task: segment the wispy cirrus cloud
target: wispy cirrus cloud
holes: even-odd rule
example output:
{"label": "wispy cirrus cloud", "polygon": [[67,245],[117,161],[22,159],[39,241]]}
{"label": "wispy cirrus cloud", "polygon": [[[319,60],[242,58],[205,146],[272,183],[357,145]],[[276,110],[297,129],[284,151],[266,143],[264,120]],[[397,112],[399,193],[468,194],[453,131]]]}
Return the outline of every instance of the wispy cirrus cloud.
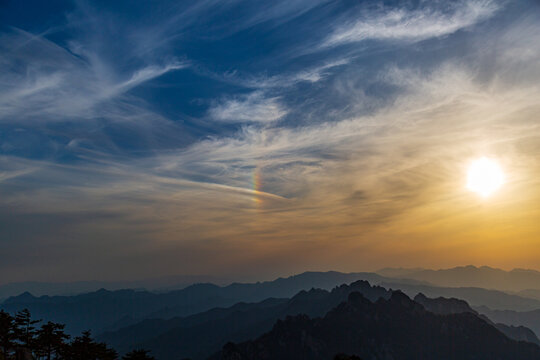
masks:
{"label": "wispy cirrus cloud", "polygon": [[465,0],[450,3],[435,1],[419,9],[387,8],[365,11],[360,19],[345,25],[339,26],[323,43],[323,47],[329,47],[349,43],[370,40],[395,40],[418,41],[451,34],[459,30],[469,27],[494,15],[496,11],[500,8],[499,4],[491,0]]}
{"label": "wispy cirrus cloud", "polygon": [[297,85],[302,82],[315,83],[323,79],[332,73],[339,66],[347,65],[350,60],[346,56],[337,60],[329,61],[324,64],[305,68],[290,74],[283,74],[272,76],[255,76],[245,77],[239,76],[235,73],[225,75],[224,79],[247,87],[259,89],[284,88]]}
{"label": "wispy cirrus cloud", "polygon": [[96,105],[117,100],[131,89],[171,71],[188,67],[188,62],[173,61],[160,65],[149,65],[135,70],[126,76],[117,74],[112,67],[102,61],[91,51],[77,48],[65,49],[40,36],[36,36],[16,29],[8,33],[3,33],[0,39],[0,48],[4,49],[0,58],[5,70],[0,77],[2,84],[0,102],[0,121],[33,121],[37,122],[75,120],[96,117],[99,112]]}
{"label": "wispy cirrus cloud", "polygon": [[249,94],[230,99],[223,100],[209,109],[209,115],[215,120],[232,123],[269,123],[279,120],[287,114],[287,110],[281,102],[279,97],[269,97],[260,91],[256,91]]}
{"label": "wispy cirrus cloud", "polygon": [[[505,13],[496,10],[502,3],[478,1],[400,3],[400,7],[365,7],[363,3],[333,2],[320,7],[308,1],[272,2],[261,7],[256,3],[211,1],[165,2],[154,8],[135,3],[121,13],[88,11],[69,18],[70,39],[13,31],[2,33],[0,60],[8,68],[0,74],[0,148],[8,154],[0,157],[0,265],[4,278],[21,279],[29,274],[58,279],[62,277],[133,277],[148,271],[154,274],[218,272],[233,276],[287,273],[313,267],[357,271],[359,261],[368,268],[386,263],[425,262],[483,261],[475,255],[496,244],[506,255],[499,263],[509,264],[520,257],[538,261],[503,239],[520,238],[532,250],[537,236],[538,200],[540,88],[535,80],[540,75],[538,10],[522,15],[527,2],[517,2]],[[468,159],[485,154],[497,157],[508,174],[508,183],[487,207],[467,194],[462,182]],[[376,46],[337,47],[336,45],[371,39]],[[50,140],[53,156],[45,157],[35,148]],[[493,18],[488,24],[455,36],[446,36]],[[33,151],[9,152],[31,142]],[[74,119],[66,126],[56,119]],[[322,38],[332,42],[316,48]],[[361,14],[352,22],[345,22],[353,14]],[[237,14],[235,6],[244,6],[244,12]],[[431,41],[404,46],[427,38]],[[495,233],[485,236],[485,226]],[[96,263],[103,272],[95,276]],[[133,15],[127,10],[141,6]]]}
{"label": "wispy cirrus cloud", "polygon": [[[34,172],[17,174],[4,180],[4,188],[18,190],[9,192],[3,202],[20,206],[20,221],[32,215],[42,214],[59,228],[45,231],[52,239],[59,231],[85,242],[88,236],[85,232],[93,226],[95,232],[105,231],[121,239],[129,238],[133,247],[123,252],[149,251],[161,254],[157,247],[182,259],[187,248],[197,255],[197,265],[187,259],[182,269],[218,269],[225,264],[210,262],[212,251],[232,254],[238,247],[249,247],[251,258],[265,259],[307,245],[314,251],[305,261],[312,264],[331,254],[346,260],[348,255],[334,247],[365,246],[388,255],[384,244],[378,244],[381,233],[399,240],[404,224],[421,222],[425,228],[450,226],[440,220],[453,216],[456,209],[470,218],[486,215],[463,200],[460,173],[467,159],[485,151],[496,154],[511,174],[508,186],[512,190],[496,202],[495,209],[514,208],[522,199],[515,196],[527,177],[523,172],[540,166],[528,153],[514,146],[538,131],[538,125],[530,122],[540,91],[537,86],[524,89],[507,87],[502,84],[487,87],[474,69],[451,63],[436,68],[428,74],[409,68],[392,68],[381,71],[381,80],[403,90],[397,101],[374,114],[293,128],[248,126],[233,136],[224,136],[200,141],[183,150],[162,152],[145,158],[127,160],[111,156],[102,163],[66,166],[28,162]],[[81,214],[77,227],[71,228],[61,222],[67,214]],[[261,185],[257,192],[253,187],[253,177],[257,170]],[[169,271],[171,264],[165,262],[158,265],[160,271]],[[456,221],[474,227],[461,214]],[[245,266],[250,262],[241,256],[234,258]],[[387,240],[386,244],[401,247],[398,240]],[[99,242],[93,245],[104,249],[111,244]],[[422,235],[411,233],[407,239],[419,239]],[[528,213],[522,219],[529,219],[537,213]],[[445,83],[445,91],[436,91]],[[83,214],[93,214],[90,220]]]}

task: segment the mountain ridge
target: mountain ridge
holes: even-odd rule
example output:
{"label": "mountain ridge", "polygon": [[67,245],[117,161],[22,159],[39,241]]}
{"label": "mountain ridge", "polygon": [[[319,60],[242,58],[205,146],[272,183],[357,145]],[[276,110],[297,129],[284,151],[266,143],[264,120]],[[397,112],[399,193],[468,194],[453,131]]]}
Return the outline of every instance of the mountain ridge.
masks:
{"label": "mountain ridge", "polygon": [[[324,316],[331,309],[347,299],[350,293],[358,292],[371,301],[390,298],[392,291],[379,286],[371,286],[368,282],[360,280],[351,284],[338,286],[330,291],[319,289],[302,290],[290,299],[270,299],[260,303],[239,303],[229,308],[212,309],[207,312],[186,317],[167,320],[148,320],[111,332],[100,334],[99,339],[110,344],[121,352],[134,347],[151,349],[161,360],[173,360],[180,356],[196,360],[205,359],[211,349],[217,350],[227,341],[244,341],[270,330],[275,322],[288,316],[294,316],[302,314],[312,317]],[[513,327],[502,324],[495,324],[486,317],[482,317],[464,301],[459,299],[428,299],[420,293],[415,299],[424,300],[417,303],[433,313],[450,314],[468,312],[486,321],[510,338],[536,343],[540,342],[532,331],[522,327]],[[438,306],[429,307],[427,301]]]}
{"label": "mountain ridge", "polygon": [[277,321],[271,331],[254,340],[237,344],[227,343],[220,352],[213,356],[211,360],[281,360],[306,359],[317,360],[330,359],[340,353],[354,354],[365,360],[378,359],[394,359],[407,360],[411,359],[480,360],[515,360],[539,359],[540,355],[540,347],[532,343],[511,340],[494,327],[474,314],[466,312],[457,314],[441,315],[432,313],[400,291],[394,291],[389,299],[380,299],[373,303],[357,292],[351,293],[346,302],[342,303],[321,318],[311,318],[306,315],[300,315]]}
{"label": "mountain ridge", "polygon": [[7,299],[0,304],[0,308],[12,313],[27,308],[36,318],[46,318],[66,324],[66,331],[72,334],[90,329],[97,333],[113,328],[117,323],[125,324],[130,317],[134,321],[149,318],[171,318],[177,316],[185,316],[208,310],[215,307],[231,306],[239,302],[254,302],[273,297],[280,298],[289,298],[304,289],[317,288],[330,289],[340,284],[347,283],[362,279],[377,282],[387,279],[375,273],[307,272],[286,278],[279,278],[273,281],[250,283],[235,283],[225,286],[210,284],[194,284],[182,289],[164,293],[155,293],[143,290],[124,289],[111,291],[103,289],[93,292],[70,296],[44,296],[36,297],[27,292]]}
{"label": "mountain ridge", "polygon": [[[371,286],[367,281],[359,280],[348,285],[337,286],[330,291],[322,289],[302,290],[290,299],[272,299],[274,306],[268,306],[268,300],[254,304],[238,304],[226,309],[212,309],[205,313],[196,314],[186,318],[179,318],[167,320],[153,320],[153,323],[145,322],[112,332],[101,334],[99,339],[112,345],[121,352],[133,347],[150,348],[161,360],[172,360],[179,356],[195,359],[203,359],[215,352],[226,342],[232,340],[245,340],[254,335],[259,335],[270,329],[275,321],[288,315],[307,314],[314,316],[322,316],[333,307],[345,300],[350,293],[354,291],[361,292],[374,301],[381,297],[388,298],[391,292],[379,286]],[[133,339],[140,339],[142,331],[148,338],[144,341],[134,342]],[[214,312],[213,318],[207,314]],[[180,354],[176,349],[182,349]]]}
{"label": "mountain ridge", "polygon": [[527,311],[540,309],[540,300],[525,297],[497,290],[493,290],[476,287],[448,287],[424,285],[419,285],[405,284],[397,282],[388,282],[384,281],[377,284],[387,288],[398,289],[412,297],[419,293],[423,293],[429,297],[436,297],[457,298],[465,300],[472,306],[487,306],[493,309],[521,311]]}
{"label": "mountain ridge", "polygon": [[481,288],[515,292],[531,289],[536,289],[540,288],[540,270],[516,268],[508,271],[501,269],[488,266],[481,266],[467,265],[444,269],[406,268],[384,268],[374,271],[382,276],[391,277],[404,277],[415,280],[424,281],[436,286],[453,287],[481,287]]}

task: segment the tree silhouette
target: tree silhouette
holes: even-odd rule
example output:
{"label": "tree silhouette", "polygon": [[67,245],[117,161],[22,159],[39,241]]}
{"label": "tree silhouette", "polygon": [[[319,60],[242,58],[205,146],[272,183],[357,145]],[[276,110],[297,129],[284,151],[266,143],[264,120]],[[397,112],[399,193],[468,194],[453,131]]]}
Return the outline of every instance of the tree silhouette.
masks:
{"label": "tree silhouette", "polygon": [[149,355],[149,351],[148,350],[140,349],[139,349],[131,351],[121,358],[124,360],[155,360],[155,358],[154,357]]}
{"label": "tree silhouette", "polygon": [[51,322],[50,321],[45,324],[43,324],[36,334],[35,347],[36,347],[35,352],[38,357],[43,357],[47,360],[51,360],[54,354],[55,358],[59,358],[65,349],[65,341],[70,338],[64,331],[65,325]]}
{"label": "tree silhouette", "polygon": [[15,331],[17,339],[24,347],[28,348],[32,348],[34,344],[32,342],[36,333],[36,329],[34,325],[40,322],[42,320],[32,320],[30,312],[28,309],[24,309],[16,313],[14,322],[15,324]]}
{"label": "tree silhouette", "polygon": [[118,356],[117,352],[113,349],[108,347],[105,343],[96,343],[91,336],[91,331],[84,331],[81,336],[75,338],[68,349],[66,358],[74,360],[116,360]]}
{"label": "tree silhouette", "polygon": [[[30,312],[25,308],[14,316],[0,309],[0,360],[23,360],[27,359],[50,360],[118,360],[118,353],[104,343],[97,342],[93,339],[90,331],[85,331],[70,342],[66,342],[71,337],[64,332],[65,325],[49,321],[36,329],[35,325],[42,320],[32,320]],[[130,352],[124,356],[122,360],[155,360],[148,350],[138,349]]]}
{"label": "tree silhouette", "polygon": [[14,318],[8,313],[0,309],[0,355],[1,355],[0,359],[7,359],[11,354],[15,347],[16,334],[15,327]]}

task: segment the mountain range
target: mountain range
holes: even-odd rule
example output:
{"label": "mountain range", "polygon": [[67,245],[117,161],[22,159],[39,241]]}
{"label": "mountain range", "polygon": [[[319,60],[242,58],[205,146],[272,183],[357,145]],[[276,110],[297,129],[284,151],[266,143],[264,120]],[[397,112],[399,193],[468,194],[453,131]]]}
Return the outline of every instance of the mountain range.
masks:
{"label": "mountain range", "polygon": [[212,284],[194,284],[183,289],[161,293],[156,293],[143,290],[119,290],[111,291],[103,289],[94,292],[70,296],[44,296],[36,297],[27,292],[15,297],[11,297],[0,304],[0,308],[12,313],[27,308],[36,317],[66,324],[66,332],[76,334],[89,329],[96,333],[129,325],[148,318],[156,318],[167,319],[179,316],[186,316],[202,312],[217,307],[228,307],[239,302],[256,302],[271,298],[289,298],[302,290],[311,288],[330,289],[340,284],[352,282],[361,279],[377,283],[388,279],[373,273],[307,272],[302,274],[270,281],[246,284],[234,283],[227,286],[219,286]]}
{"label": "mountain range", "polygon": [[392,289],[399,289],[412,298],[418,293],[422,293],[429,297],[436,297],[457,298],[465,300],[472,306],[486,306],[492,309],[522,311],[528,311],[540,309],[540,300],[525,297],[496,290],[491,290],[475,287],[445,287],[396,282],[383,281],[376,284]]}
{"label": "mountain range", "polygon": [[211,283],[221,285],[231,282],[226,279],[213,276],[180,276],[172,276],[153,278],[135,281],[87,281],[65,282],[41,282],[33,281],[9,283],[0,285],[0,300],[4,300],[10,297],[19,295],[25,292],[30,293],[35,296],[41,296],[46,295],[53,296],[57,295],[62,296],[69,296],[96,291],[100,289],[116,290],[127,289],[134,289],[147,290],[161,292],[181,289],[196,283]]}
{"label": "mountain range", "polygon": [[[116,290],[112,291],[103,289],[93,292],[70,296],[43,296],[37,297],[27,292],[17,296],[9,298],[0,304],[0,308],[12,313],[27,307],[36,318],[42,318],[66,324],[66,330],[71,334],[76,334],[89,329],[96,333],[111,331],[135,324],[146,319],[171,319],[177,317],[184,317],[206,311],[216,307],[228,307],[240,302],[259,302],[269,298],[290,298],[300,291],[315,288],[328,290],[338,285],[359,280],[366,280],[390,289],[399,289],[411,297],[419,293],[432,297],[453,297],[465,300],[474,307],[483,306],[497,310],[528,311],[540,309],[540,300],[494,290],[488,290],[480,288],[458,288],[434,286],[424,281],[405,279],[395,279],[372,273],[307,272],[295,276],[257,283],[235,283],[225,286],[219,286],[207,283],[190,285],[182,289],[164,292],[152,292],[145,290]],[[525,325],[518,323],[514,325]]]}
{"label": "mountain range", "polygon": [[[487,266],[477,267],[469,265],[453,268],[436,270],[420,268],[384,268],[374,272],[386,278],[401,279],[411,279],[428,284],[445,287],[477,287],[504,291],[519,292],[522,296],[540,299],[540,272],[535,270],[515,269],[508,271]],[[132,281],[88,281],[66,282],[42,282],[32,281],[0,284],[0,300],[27,292],[37,296],[47,295],[51,296],[58,295],[62,296],[93,292],[103,288],[108,290],[137,289],[161,292],[178,290],[197,283],[211,283],[223,286],[232,282],[228,279],[219,277],[203,275],[191,276],[179,275]]]}
{"label": "mountain range", "polygon": [[228,341],[243,341],[262,334],[270,329],[278,319],[282,319],[289,315],[306,314],[310,316],[323,316],[331,309],[347,299],[348,295],[354,291],[362,293],[365,297],[374,301],[380,298],[387,298],[391,297],[391,292],[381,287],[371,286],[368,282],[360,280],[348,285],[343,285],[336,287],[331,291],[320,289],[303,290],[289,299],[268,299],[258,303],[240,303],[228,308],[213,309],[207,312],[186,317],[167,320],[146,320],[140,323],[112,332],[105,333],[99,336],[99,340],[108,343],[121,352],[126,351],[131,348],[148,348],[161,360],[171,360],[180,357],[185,357],[193,359],[204,359],[220,349],[222,345]]}
{"label": "mountain range", "polygon": [[494,323],[490,317],[479,313],[471,308],[467,302],[461,299],[451,298],[450,299],[441,297],[433,299],[426,297],[424,294],[420,293],[414,297],[414,301],[422,305],[426,310],[439,315],[446,315],[464,313],[471,313],[481,318],[496,328],[508,337],[515,340],[531,342],[540,345],[540,341],[534,332],[530,329],[524,326],[520,325],[519,326],[507,325],[507,322],[503,323]]}
{"label": "mountain range", "polygon": [[346,302],[342,302],[323,317],[310,317],[306,315],[289,316],[284,320],[278,320],[270,331],[254,340],[243,342],[238,344],[228,343],[211,359],[218,360],[244,360],[297,359],[328,360],[341,353],[359,356],[363,360],[419,359],[458,360],[517,360],[540,359],[540,347],[530,342],[511,340],[491,324],[472,312],[439,314],[426,310],[423,305],[411,299],[401,291],[394,291],[388,299],[380,298],[373,303],[359,292],[350,293]]}
{"label": "mountain range", "polygon": [[509,271],[485,266],[478,267],[470,265],[437,270],[417,268],[384,268],[375,272],[386,277],[412,279],[429,283],[433,285],[445,287],[476,287],[504,291],[517,292],[532,289],[540,289],[540,272],[535,270],[525,269],[514,269]]}
{"label": "mountain range", "polygon": [[[308,272],[286,278],[254,283],[235,283],[225,286],[204,283],[191,285],[179,290],[157,292],[129,289],[111,291],[103,289],[93,292],[70,296],[34,296],[28,292],[9,298],[0,304],[0,308],[12,313],[28,308],[34,317],[67,324],[66,329],[72,336],[90,328],[98,339],[111,345],[122,353],[134,348],[147,348],[161,360],[188,358],[195,360],[204,359],[217,352],[226,342],[245,343],[272,331],[272,326],[288,317],[306,316],[311,321],[323,321],[328,312],[346,302],[352,293],[358,293],[373,304],[390,300],[397,290],[427,311],[435,315],[446,316],[468,313],[483,321],[511,339],[540,344],[535,332],[540,333],[540,300],[535,298],[536,290],[530,289],[513,292],[473,287],[452,287],[436,286],[421,278],[407,279],[400,276],[423,272],[419,269],[388,269],[380,272],[397,277],[393,278],[371,273]],[[459,271],[476,271],[481,268],[465,267]],[[220,356],[225,354],[237,348],[228,346]]]}
{"label": "mountain range", "polygon": [[[389,299],[393,292],[378,286],[371,286],[367,281],[358,281],[348,285],[342,285],[330,291],[319,289],[312,289],[308,291],[302,291],[290,299],[270,299],[252,304],[240,303],[228,308],[215,309],[188,317],[165,320],[156,319],[143,321],[137,324],[112,332],[103,333],[98,339],[111,345],[122,353],[131,348],[148,348],[161,360],[171,360],[180,357],[190,358],[195,360],[204,359],[228,341],[245,341],[269,331],[277,320],[284,319],[288,316],[303,314],[312,317],[324,316],[327,312],[347,299],[352,292],[359,293],[370,301],[375,302],[380,299]],[[515,327],[502,324],[495,324],[475,311],[464,300],[439,298],[429,299],[420,293],[414,300],[430,311],[439,314],[470,313],[489,323],[510,338],[540,344],[539,340],[531,330],[521,326]]]}
{"label": "mountain range", "polygon": [[529,311],[496,310],[492,310],[485,306],[480,306],[475,308],[478,312],[485,315],[493,321],[515,326],[524,326],[533,330],[536,334],[540,334],[540,309]]}

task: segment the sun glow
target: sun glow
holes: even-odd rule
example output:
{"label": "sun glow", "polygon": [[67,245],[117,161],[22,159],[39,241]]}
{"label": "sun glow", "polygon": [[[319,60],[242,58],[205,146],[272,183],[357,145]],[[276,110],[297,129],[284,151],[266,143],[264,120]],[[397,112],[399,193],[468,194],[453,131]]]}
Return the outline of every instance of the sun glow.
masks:
{"label": "sun glow", "polygon": [[504,182],[504,175],[496,160],[484,157],[473,161],[468,168],[467,179],[467,188],[483,197],[488,197],[501,187]]}

